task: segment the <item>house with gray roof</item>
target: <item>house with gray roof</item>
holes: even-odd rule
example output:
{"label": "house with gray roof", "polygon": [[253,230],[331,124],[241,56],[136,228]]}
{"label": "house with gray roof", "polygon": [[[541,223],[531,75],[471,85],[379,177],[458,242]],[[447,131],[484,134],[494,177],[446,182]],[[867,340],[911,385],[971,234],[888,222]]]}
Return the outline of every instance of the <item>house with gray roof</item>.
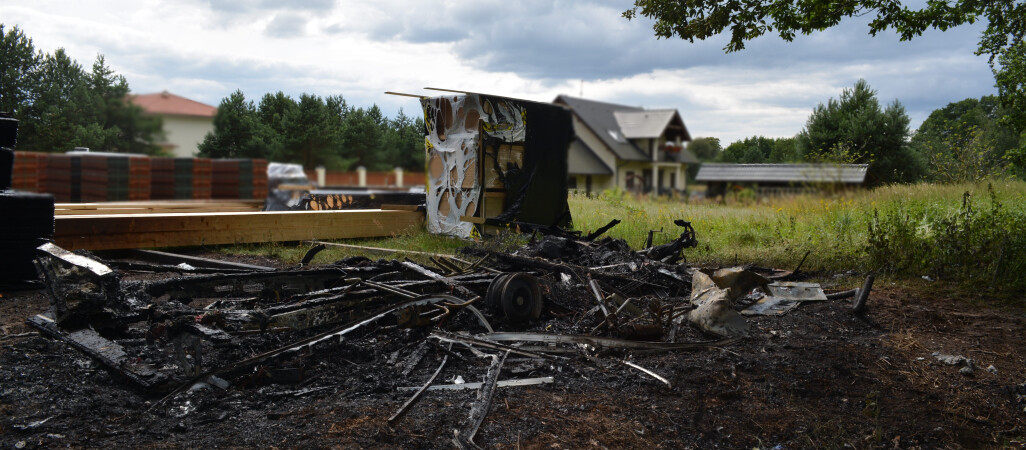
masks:
{"label": "house with gray roof", "polygon": [[825,187],[838,188],[849,188],[862,186],[867,174],[868,164],[750,164],[704,163],[695,178],[696,182],[705,183],[707,187],[707,196],[724,195],[728,185],[754,186],[763,194],[796,192],[802,190],[816,189]]}
{"label": "house with gray roof", "polygon": [[570,145],[568,159],[570,188],[590,193],[618,187],[632,192],[663,194],[682,191],[685,186],[684,174],[688,164],[698,164],[698,159],[685,147],[691,137],[678,111],[674,109],[649,109],[595,101],[561,95],[552,102],[570,108],[577,139]]}

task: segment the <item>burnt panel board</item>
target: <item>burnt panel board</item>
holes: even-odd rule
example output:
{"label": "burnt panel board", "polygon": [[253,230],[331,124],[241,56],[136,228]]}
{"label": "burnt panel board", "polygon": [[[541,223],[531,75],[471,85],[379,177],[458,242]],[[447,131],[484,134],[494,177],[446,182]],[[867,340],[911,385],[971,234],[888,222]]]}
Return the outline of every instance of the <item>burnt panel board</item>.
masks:
{"label": "burnt panel board", "polygon": [[[566,226],[571,223],[567,201],[567,162],[568,148],[574,137],[570,112],[562,106],[481,94],[466,93],[421,99],[425,120],[425,140],[428,180],[426,204],[428,228],[430,232],[466,237],[481,231],[480,226],[488,218],[492,224],[496,221]],[[488,201],[502,201],[500,208]]]}

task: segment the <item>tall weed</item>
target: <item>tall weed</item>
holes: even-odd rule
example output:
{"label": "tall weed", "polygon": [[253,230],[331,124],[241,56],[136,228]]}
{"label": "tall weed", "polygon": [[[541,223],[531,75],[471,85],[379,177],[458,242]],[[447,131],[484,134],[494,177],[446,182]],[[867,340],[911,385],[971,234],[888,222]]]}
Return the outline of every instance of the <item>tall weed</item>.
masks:
{"label": "tall weed", "polygon": [[1026,214],[1020,209],[1008,208],[998,197],[992,186],[988,185],[988,202],[979,206],[970,191],[963,192],[961,206],[952,212],[938,207],[918,207],[914,204],[898,203],[884,211],[874,210],[872,219],[869,223],[866,252],[869,268],[905,276],[931,275],[937,278],[970,283],[976,287],[991,290],[1016,290],[1026,288],[1026,277],[1021,276],[1026,266]]}

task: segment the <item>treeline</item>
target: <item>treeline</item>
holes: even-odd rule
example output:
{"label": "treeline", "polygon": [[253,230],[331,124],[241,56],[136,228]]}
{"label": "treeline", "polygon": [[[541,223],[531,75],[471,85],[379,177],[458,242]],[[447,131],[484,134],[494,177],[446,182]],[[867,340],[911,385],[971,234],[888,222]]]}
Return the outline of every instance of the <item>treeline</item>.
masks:
{"label": "treeline", "polygon": [[701,161],[735,163],[790,163],[823,162],[869,164],[868,181],[872,184],[925,181],[948,182],[974,181],[995,176],[1011,176],[1026,177],[1026,161],[1024,157],[1022,139],[1002,118],[1009,116],[995,96],[963,100],[934,111],[914,133],[909,130],[909,118],[903,106],[896,100],[882,108],[874,92],[864,80],[860,80],[850,89],[845,89],[838,99],[832,99],[814,109],[803,130],[793,137],[773,138],[754,136],[734,142],[723,149],[718,138],[696,138],[689,147]]}
{"label": "treeline", "polygon": [[156,143],[163,139],[161,118],[144,116],[140,108],[125,101],[129,93],[129,87],[125,79],[107,66],[103,55],[98,55],[90,71],[86,71],[61,48],[46,54],[36,50],[31,40],[16,26],[8,29],[0,23],[0,112],[6,112],[19,120],[18,149],[49,152],[70,150],[75,147],[87,147],[93,150],[102,151],[153,154],[162,150]]}
{"label": "treeline", "polygon": [[[161,117],[144,115],[142,109],[128,101],[130,89],[126,79],[107,66],[103,55],[98,55],[90,71],[86,71],[61,48],[45,54],[36,50],[31,40],[16,26],[8,29],[0,25],[0,110],[19,120],[18,149],[61,153],[78,146],[97,151],[161,155],[164,137]],[[371,170],[391,170],[396,166],[418,171],[424,168],[423,120],[405,115],[401,110],[395,118],[386,118],[376,105],[369,108],[350,107],[341,96],[320,97],[305,93],[296,100],[280,92],[263,96],[258,104],[246,100],[242,92],[238,91],[222,100],[214,122],[214,130],[200,145],[201,156],[259,158],[282,162],[300,163],[309,169],[321,165],[333,170],[345,170],[361,164]]]}
{"label": "treeline", "polygon": [[361,165],[371,170],[390,170],[397,166],[409,170],[422,170],[424,166],[423,134],[424,122],[420,117],[412,118],[400,111],[394,119],[387,119],[376,105],[366,109],[348,106],[342,96],[321,97],[303,93],[297,101],[281,92],[264,95],[258,103],[247,101],[242,91],[237,91],[221,101],[214,122],[214,131],[206,136],[199,148],[201,156],[218,158],[227,157],[262,158],[277,161],[298,163],[309,169],[322,165],[331,170],[344,170]]}

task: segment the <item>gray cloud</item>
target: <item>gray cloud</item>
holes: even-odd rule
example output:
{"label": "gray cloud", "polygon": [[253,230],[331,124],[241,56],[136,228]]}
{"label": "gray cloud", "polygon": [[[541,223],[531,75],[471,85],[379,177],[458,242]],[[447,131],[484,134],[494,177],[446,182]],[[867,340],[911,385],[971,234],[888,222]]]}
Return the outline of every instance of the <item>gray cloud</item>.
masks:
{"label": "gray cloud", "polygon": [[277,13],[266,28],[264,32],[267,36],[279,38],[287,38],[296,37],[304,35],[307,23],[307,18],[293,13]]}
{"label": "gray cloud", "polygon": [[[786,42],[774,34],[749,42],[745,50],[725,55],[726,35],[692,43],[677,39],[655,39],[648,19],[625,20],[618,15],[623,4],[602,3],[526,1],[512,8],[497,9],[487,4],[477,9],[444,8],[429,14],[421,9],[393,11],[393,20],[375,26],[368,34],[373,38],[411,42],[452,42],[457,56],[483,71],[513,73],[550,87],[562,84],[568,79],[589,82],[627,78],[660,70],[700,70],[718,75],[704,81],[713,85],[725,78],[760,90],[776,81],[816,77],[817,82],[837,87],[836,92],[825,96],[821,92],[763,92],[752,103],[752,108],[784,108],[809,111],[863,77],[876,89],[882,105],[897,99],[907,108],[914,128],[933,110],[953,101],[994,93],[993,80],[985,59],[973,55],[984,24],[958,27],[944,32],[932,30],[909,42],[901,42],[893,32],[885,31],[873,37],[868,34],[869,17],[848,20],[836,27]],[[681,112],[708,109],[709,105],[697,106],[682,95],[633,92],[605,100],[655,107],[668,106],[681,108]]]}
{"label": "gray cloud", "polygon": [[328,12],[335,8],[336,0],[261,0],[257,1],[245,0],[206,0],[202,2],[206,4],[214,11],[219,13],[236,14],[242,14],[260,11],[273,10],[279,10],[313,12]]}
{"label": "gray cloud", "polygon": [[893,33],[884,32],[874,38],[868,35],[869,17],[850,20],[835,28],[808,36],[799,36],[790,44],[775,36],[766,36],[749,43],[747,49],[733,54],[723,54],[726,36],[719,36],[693,44],[679,39],[656,39],[651,28],[652,21],[644,18],[627,21],[620,16],[623,2],[567,2],[525,1],[509,6],[482,0],[470,5],[420,5],[412,7],[382,5],[382,16],[388,19],[367,25],[366,31],[371,38],[379,40],[397,40],[414,43],[451,42],[457,55],[483,70],[510,72],[532,79],[551,80],[573,79],[596,80],[624,77],[660,69],[682,69],[707,66],[728,67],[790,67],[836,63],[902,61],[934,53],[972,53],[981,26],[958,27],[945,33],[933,32],[911,42],[901,43]]}
{"label": "gray cloud", "polygon": [[338,0],[194,0],[199,4],[209,9],[210,14],[205,18],[213,27],[226,28],[264,18],[272,14],[278,13],[268,28],[265,32],[268,36],[277,37],[292,37],[303,34],[303,32],[296,33],[298,28],[305,28],[305,22],[303,27],[299,26],[297,17],[323,16],[334,10]]}

